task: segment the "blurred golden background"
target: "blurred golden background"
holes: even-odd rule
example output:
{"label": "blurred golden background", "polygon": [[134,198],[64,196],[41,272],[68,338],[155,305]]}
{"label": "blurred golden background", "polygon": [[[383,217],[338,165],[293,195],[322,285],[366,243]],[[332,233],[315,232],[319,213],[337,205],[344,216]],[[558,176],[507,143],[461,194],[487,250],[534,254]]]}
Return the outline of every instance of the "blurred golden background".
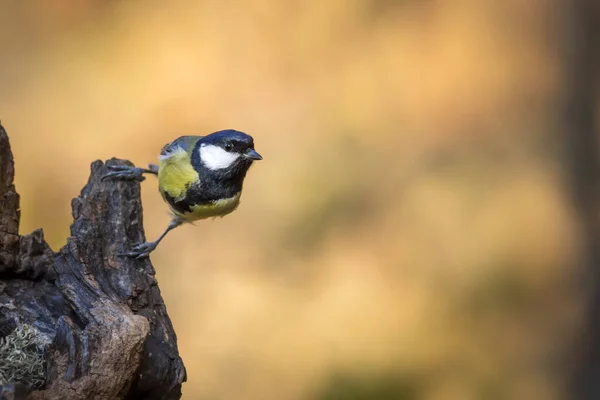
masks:
{"label": "blurred golden background", "polygon": [[[11,139],[16,163],[16,186],[21,195],[22,234],[42,226],[50,245],[57,251],[69,236],[70,201],[86,183],[91,161],[117,156],[141,165],[155,161],[162,145],[183,134],[205,134],[230,127],[252,134],[264,159],[250,170],[240,208],[230,216],[180,228],[166,238],[152,258],[188,373],[183,399],[314,400],[461,399],[558,399],[564,391],[565,375],[560,365],[582,313],[573,281],[579,238],[575,214],[563,183],[563,168],[558,157],[556,102],[562,79],[553,20],[558,12],[545,1],[343,0],[292,2],[270,0],[136,1],[102,0],[30,0],[0,4],[0,118]],[[153,240],[168,223],[167,209],[152,177],[142,184],[146,235]]]}

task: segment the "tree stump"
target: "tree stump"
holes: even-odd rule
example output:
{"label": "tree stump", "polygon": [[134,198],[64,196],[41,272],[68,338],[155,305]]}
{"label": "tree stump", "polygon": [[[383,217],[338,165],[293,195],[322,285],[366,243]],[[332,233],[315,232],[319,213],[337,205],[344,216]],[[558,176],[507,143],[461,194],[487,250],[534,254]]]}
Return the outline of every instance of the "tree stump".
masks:
{"label": "tree stump", "polygon": [[0,124],[0,399],[174,399],[181,398],[181,385],[186,379],[185,369],[178,352],[176,336],[158,287],[153,266],[148,258],[137,260],[116,255],[145,240],[140,193],[140,185],[138,181],[101,180],[109,165],[133,165],[128,161],[112,159],[104,163],[97,161],[91,164],[91,174],[79,197],[72,201],[73,224],[66,245],[55,254],[46,243],[41,228],[26,236],[19,236],[19,197],[13,184],[14,164],[7,134]]}

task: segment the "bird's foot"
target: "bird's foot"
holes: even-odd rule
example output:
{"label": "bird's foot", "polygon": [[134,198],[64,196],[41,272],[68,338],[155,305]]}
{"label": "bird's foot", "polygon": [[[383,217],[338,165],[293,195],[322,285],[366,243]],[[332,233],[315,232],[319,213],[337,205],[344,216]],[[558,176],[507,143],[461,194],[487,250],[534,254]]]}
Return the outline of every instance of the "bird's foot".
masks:
{"label": "bird's foot", "polygon": [[142,168],[136,167],[127,166],[119,165],[114,166],[110,165],[106,167],[113,172],[109,172],[102,176],[101,181],[104,181],[105,179],[112,178],[142,181],[146,178],[142,175],[148,171]]}
{"label": "bird's foot", "polygon": [[122,256],[132,257],[138,259],[148,257],[151,252],[157,247],[158,243],[156,242],[146,242],[133,247],[130,251],[123,253],[117,255]]}
{"label": "bird's foot", "polygon": [[148,168],[143,172],[153,173],[152,174],[158,175],[159,167],[158,165],[154,164],[148,164]]}

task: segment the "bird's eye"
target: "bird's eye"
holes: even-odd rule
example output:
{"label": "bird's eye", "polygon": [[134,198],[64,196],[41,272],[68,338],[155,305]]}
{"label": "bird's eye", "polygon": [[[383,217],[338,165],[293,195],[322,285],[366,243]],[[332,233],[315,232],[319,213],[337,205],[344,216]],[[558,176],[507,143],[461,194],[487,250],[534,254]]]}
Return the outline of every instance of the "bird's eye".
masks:
{"label": "bird's eye", "polygon": [[233,149],[233,144],[230,142],[226,142],[224,146],[224,149],[228,152],[232,151]]}

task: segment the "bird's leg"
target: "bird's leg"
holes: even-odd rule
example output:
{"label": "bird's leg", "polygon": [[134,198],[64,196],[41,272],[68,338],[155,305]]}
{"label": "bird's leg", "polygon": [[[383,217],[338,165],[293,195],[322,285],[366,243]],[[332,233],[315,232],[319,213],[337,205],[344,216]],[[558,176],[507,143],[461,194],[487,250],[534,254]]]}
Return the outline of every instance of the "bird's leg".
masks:
{"label": "bird's leg", "polygon": [[119,165],[116,166],[110,165],[106,167],[113,172],[106,173],[101,179],[103,181],[108,178],[114,178],[130,180],[135,180],[142,181],[146,178],[142,174],[147,173],[158,175],[158,166],[154,164],[148,164],[148,168],[133,167],[129,166]]}
{"label": "bird's leg", "polygon": [[178,217],[174,217],[169,224],[165,230],[158,238],[158,239],[152,242],[146,242],[138,245],[134,247],[128,252],[119,254],[121,256],[126,256],[130,257],[139,258],[147,257],[157,246],[162,239],[166,236],[168,232],[177,227],[181,225],[184,221],[183,219]]}

